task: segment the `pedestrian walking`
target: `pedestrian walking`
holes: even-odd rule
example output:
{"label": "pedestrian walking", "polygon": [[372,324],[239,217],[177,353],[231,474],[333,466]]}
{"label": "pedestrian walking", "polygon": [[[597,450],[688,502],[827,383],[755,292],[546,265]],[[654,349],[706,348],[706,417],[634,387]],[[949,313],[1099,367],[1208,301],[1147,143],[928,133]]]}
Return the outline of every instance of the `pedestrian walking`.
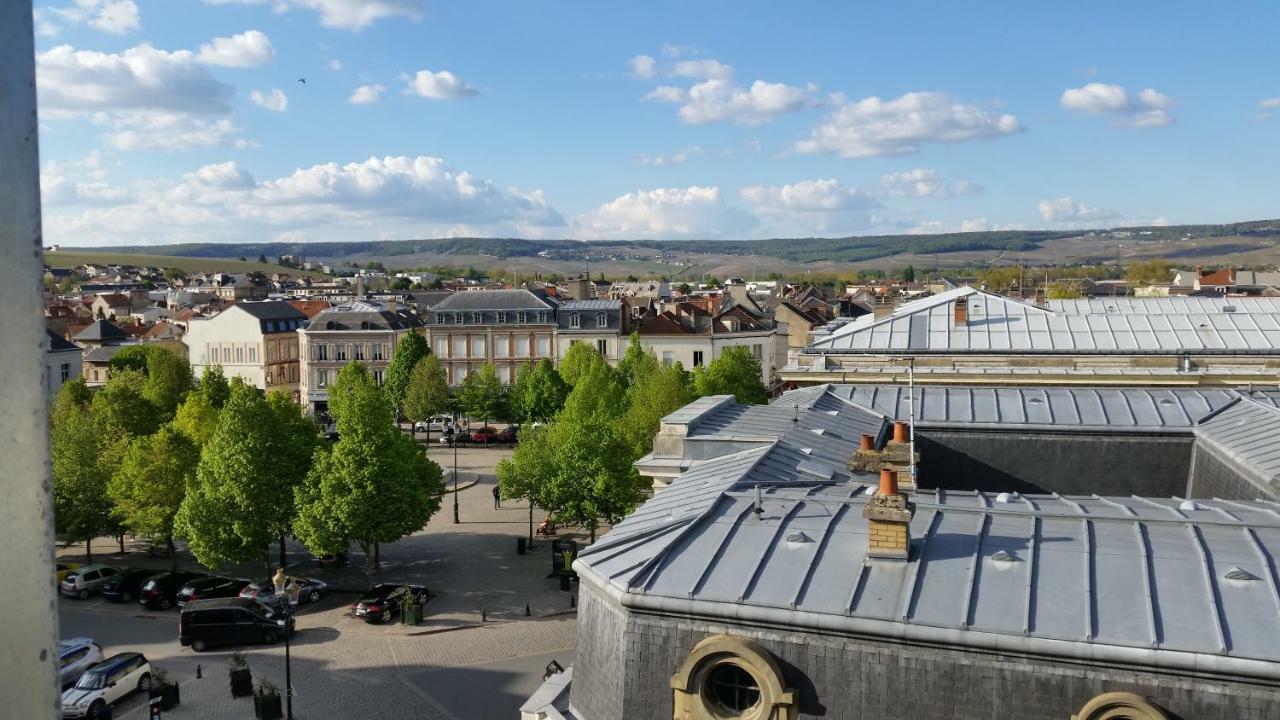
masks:
{"label": "pedestrian walking", "polygon": [[492,493],[494,500],[494,505],[495,509],[501,508],[501,498],[500,489],[496,482],[493,488]]}

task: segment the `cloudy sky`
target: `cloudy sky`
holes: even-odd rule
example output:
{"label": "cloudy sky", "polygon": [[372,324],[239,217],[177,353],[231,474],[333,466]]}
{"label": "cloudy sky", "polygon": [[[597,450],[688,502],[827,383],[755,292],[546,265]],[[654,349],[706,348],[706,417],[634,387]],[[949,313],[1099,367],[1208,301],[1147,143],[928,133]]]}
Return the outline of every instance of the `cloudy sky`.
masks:
{"label": "cloudy sky", "polygon": [[46,242],[70,246],[210,241],[341,240],[483,235],[561,238],[738,238],[1229,221],[1280,216],[1280,73],[1273,49],[1280,6],[1270,1],[1215,4],[1211,12],[1198,2],[959,3],[667,2],[624,3],[397,0],[37,0],[35,16]]}

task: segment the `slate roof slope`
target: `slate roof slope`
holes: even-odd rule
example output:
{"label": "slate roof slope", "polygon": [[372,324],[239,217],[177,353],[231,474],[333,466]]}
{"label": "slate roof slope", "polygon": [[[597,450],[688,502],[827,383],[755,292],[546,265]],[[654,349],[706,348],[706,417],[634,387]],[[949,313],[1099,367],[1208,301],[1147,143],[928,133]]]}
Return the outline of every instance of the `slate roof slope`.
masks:
{"label": "slate roof slope", "polygon": [[422,324],[413,313],[391,311],[384,305],[362,301],[357,301],[328,308],[312,316],[308,329],[321,331],[332,330],[336,331],[367,330],[384,331],[408,329]]}
{"label": "slate roof slope", "polygon": [[[867,526],[861,510],[873,486],[856,481],[805,482],[797,470],[772,478],[765,470],[779,446],[770,445],[699,464],[581,553],[575,567],[582,578],[620,599],[624,605],[649,611],[729,618],[770,625],[873,634],[916,641],[1191,670],[1280,678],[1280,588],[1277,584],[1275,559],[1280,550],[1280,503],[1200,501],[929,492],[917,494],[911,560],[904,562],[867,559]],[[757,483],[763,500],[758,514],[754,500]]]}
{"label": "slate roof slope", "polygon": [[[870,323],[849,323],[807,347],[806,353],[992,353],[1007,354],[1030,353],[1106,354],[1247,353],[1280,354],[1280,313],[1092,314],[1067,316],[1011,299],[963,287],[902,305],[891,315]],[[955,326],[954,305],[962,297],[968,302],[968,323]]]}
{"label": "slate roof slope", "polygon": [[1199,423],[1195,431],[1198,441],[1210,444],[1256,474],[1280,494],[1280,409],[1269,403],[1242,396],[1236,401]]}
{"label": "slate roof slope", "polygon": [[456,292],[438,301],[431,307],[432,311],[513,310],[528,309],[535,310],[550,310],[555,308],[554,301],[543,293],[536,293],[527,289],[505,289],[501,290],[467,291]]}
{"label": "slate roof slope", "polygon": [[74,336],[76,341],[105,342],[123,341],[130,336],[115,325],[105,320],[98,319]]}
{"label": "slate roof slope", "polygon": [[1076,299],[1051,299],[1046,302],[1049,309],[1056,313],[1068,315],[1109,314],[1168,314],[1179,315],[1191,313],[1201,314],[1228,313],[1248,314],[1253,313],[1275,314],[1280,312],[1280,298],[1266,297],[1216,297],[1169,296],[1148,298],[1123,297]]}
{"label": "slate roof slope", "polygon": [[600,299],[587,299],[583,300],[570,300],[562,302],[559,307],[561,310],[570,311],[576,310],[583,311],[606,310],[617,310],[621,309],[622,302],[620,300]]}
{"label": "slate roof slope", "polygon": [[[1242,395],[1232,389],[1093,387],[1074,386],[1054,387],[982,387],[918,385],[915,390],[917,424],[928,426],[954,427],[1037,426],[1065,430],[1171,431],[1185,433],[1203,418],[1235,401]],[[901,385],[842,385],[832,385],[832,393],[894,418],[905,419],[910,415],[909,388]],[[1253,391],[1263,401],[1271,404],[1280,399],[1280,391]]]}
{"label": "slate roof slope", "polygon": [[77,352],[82,351],[80,347],[68,341],[62,336],[56,333],[50,329],[46,328],[48,343],[48,352],[69,352],[73,351]]}

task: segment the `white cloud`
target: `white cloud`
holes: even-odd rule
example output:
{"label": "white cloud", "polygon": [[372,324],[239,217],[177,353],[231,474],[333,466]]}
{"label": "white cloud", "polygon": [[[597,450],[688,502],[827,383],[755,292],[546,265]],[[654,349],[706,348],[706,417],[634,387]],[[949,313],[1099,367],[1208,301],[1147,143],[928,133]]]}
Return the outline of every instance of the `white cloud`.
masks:
{"label": "white cloud", "polygon": [[197,56],[198,61],[207,65],[242,68],[259,66],[271,62],[275,56],[275,51],[267,35],[257,30],[250,30],[230,37],[218,37],[200,46]]}
{"label": "white cloud", "polygon": [[573,219],[571,226],[576,236],[588,239],[683,238],[712,238],[729,236],[749,230],[756,223],[747,212],[727,206],[723,201],[718,187],[691,186],[686,188],[663,188],[627,193]]}
{"label": "white cloud", "polygon": [[343,64],[340,60],[334,59],[330,59],[327,64],[328,68],[333,71],[341,71],[343,68]]}
{"label": "white cloud", "polygon": [[1258,103],[1259,111],[1255,118],[1261,122],[1270,120],[1273,116],[1273,111],[1280,108],[1280,97],[1261,99]]}
{"label": "white cloud", "polygon": [[36,36],[42,38],[49,38],[56,37],[61,31],[60,27],[52,21],[49,11],[34,7],[33,11],[34,31]]}
{"label": "white cloud", "polygon": [[[134,0],[74,0],[73,5],[65,8],[54,8],[50,10],[69,22],[76,24],[85,24],[100,31],[112,34],[126,34],[140,29],[139,10]],[[46,33],[50,26],[45,26]]]}
{"label": "white cloud", "polygon": [[671,153],[661,153],[653,155],[640,154],[635,157],[640,164],[659,166],[670,166],[682,164],[692,157],[704,156],[706,152],[701,146],[693,145]]}
{"label": "white cloud", "polygon": [[1086,205],[1075,201],[1070,196],[1065,196],[1052,200],[1041,200],[1038,205],[1039,213],[1042,219],[1049,222],[1062,223],[1076,223],[1097,221],[1117,217],[1115,213]]}
{"label": "white cloud", "polygon": [[877,194],[889,197],[922,197],[945,198],[957,195],[981,194],[982,186],[964,179],[949,180],[940,175],[936,170],[920,168],[882,175],[880,179],[880,188]]}
{"label": "white cloud", "polygon": [[700,80],[710,80],[714,79],[727,80],[733,76],[733,67],[721,63],[713,59],[698,59],[678,62],[672,71],[674,75]]}
{"label": "white cloud", "polygon": [[381,19],[398,17],[419,20],[423,17],[423,0],[204,0],[205,4],[218,5],[236,4],[243,5],[260,5],[271,4],[275,12],[286,12],[292,8],[316,11],[319,15],[322,26],[343,30],[358,31]]}
{"label": "white cloud", "polygon": [[37,55],[37,87],[43,116],[103,110],[135,110],[144,109],[177,112],[227,114],[231,111],[232,86],[215,79],[190,50],[167,52],[142,44],[118,53],[76,50],[71,45],[60,45]]}
{"label": "white cloud", "polygon": [[991,224],[986,217],[965,219],[957,223],[938,220],[925,221],[906,229],[906,234],[937,234],[967,232],[980,232],[992,230],[1019,230],[1023,229],[1021,225],[1013,224]]}
{"label": "white cloud", "polygon": [[911,92],[889,101],[873,96],[854,102],[837,93],[831,99],[834,107],[812,133],[810,138],[796,143],[795,148],[799,153],[829,153],[847,159],[917,153],[924,143],[953,143],[997,138],[1018,133],[1023,129],[1014,115],[993,112],[974,104],[965,103],[940,92]]}
{"label": "white cloud", "polygon": [[739,196],[749,209],[759,217],[766,227],[774,229],[775,234],[848,232],[867,227],[869,220],[867,210],[880,206],[879,202],[861,190],[844,187],[835,179],[805,181],[781,186],[748,186],[740,189]]}
{"label": "white cloud", "polygon": [[1111,117],[1114,125],[1132,128],[1150,128],[1166,126],[1174,121],[1169,109],[1174,104],[1169,97],[1151,88],[1144,89],[1132,96],[1123,86],[1101,83],[1090,83],[1080,87],[1065,90],[1060,97],[1060,106],[1064,109],[1094,115],[1105,115]]}
{"label": "white cloud", "polygon": [[184,150],[201,147],[222,146],[245,148],[255,146],[241,137],[241,129],[227,118],[211,120],[178,113],[156,112],[122,112],[109,114],[97,114],[93,119],[94,123],[108,129],[103,137],[107,145],[115,149],[124,151],[147,150]]}
{"label": "white cloud", "polygon": [[256,90],[251,91],[249,98],[251,102],[265,109],[275,112],[286,112],[288,105],[288,99],[285,93],[278,88],[274,88],[266,93]]}
{"label": "white cloud", "polygon": [[645,55],[638,55],[631,58],[629,62],[630,73],[635,77],[641,79],[648,79],[654,77],[655,73],[655,60],[651,56]]}
{"label": "white cloud", "polygon": [[260,181],[233,161],[205,166],[184,175],[179,181],[138,183],[129,201],[114,205],[51,213],[46,234],[59,242],[91,236],[102,242],[148,243],[163,240],[224,241],[271,236],[280,232],[303,232],[311,240],[383,237],[418,237],[442,234],[452,227],[466,225],[483,234],[529,234],[540,224],[563,227],[565,221],[546,201],[541,192],[504,188],[451,167],[439,157],[379,157],[347,164],[329,163],[300,169],[284,177]]}
{"label": "white cloud", "polygon": [[352,104],[370,104],[378,102],[381,98],[382,93],[386,90],[385,86],[380,84],[374,84],[370,85],[363,85],[354,90],[347,101]]}
{"label": "white cloud", "polygon": [[433,72],[429,70],[421,70],[411,77],[406,76],[407,86],[405,90],[406,94],[416,94],[422,97],[434,99],[457,99],[476,95],[479,91],[468,85],[459,77],[448,71]]}

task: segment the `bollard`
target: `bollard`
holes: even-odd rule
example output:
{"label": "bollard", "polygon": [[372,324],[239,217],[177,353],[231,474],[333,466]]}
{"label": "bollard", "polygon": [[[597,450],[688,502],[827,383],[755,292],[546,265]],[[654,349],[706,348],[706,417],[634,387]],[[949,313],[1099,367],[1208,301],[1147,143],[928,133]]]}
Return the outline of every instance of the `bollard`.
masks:
{"label": "bollard", "polygon": [[482,623],[487,621],[487,617],[485,609],[482,608],[481,613],[481,619]]}
{"label": "bollard", "polygon": [[525,605],[525,616],[531,616],[531,610],[530,606],[527,602]]}
{"label": "bollard", "polygon": [[201,680],[202,676],[202,666],[198,663],[196,670],[196,678]]}
{"label": "bollard", "polygon": [[576,608],[576,595],[571,592],[570,596],[570,605],[569,603],[570,608]]}

